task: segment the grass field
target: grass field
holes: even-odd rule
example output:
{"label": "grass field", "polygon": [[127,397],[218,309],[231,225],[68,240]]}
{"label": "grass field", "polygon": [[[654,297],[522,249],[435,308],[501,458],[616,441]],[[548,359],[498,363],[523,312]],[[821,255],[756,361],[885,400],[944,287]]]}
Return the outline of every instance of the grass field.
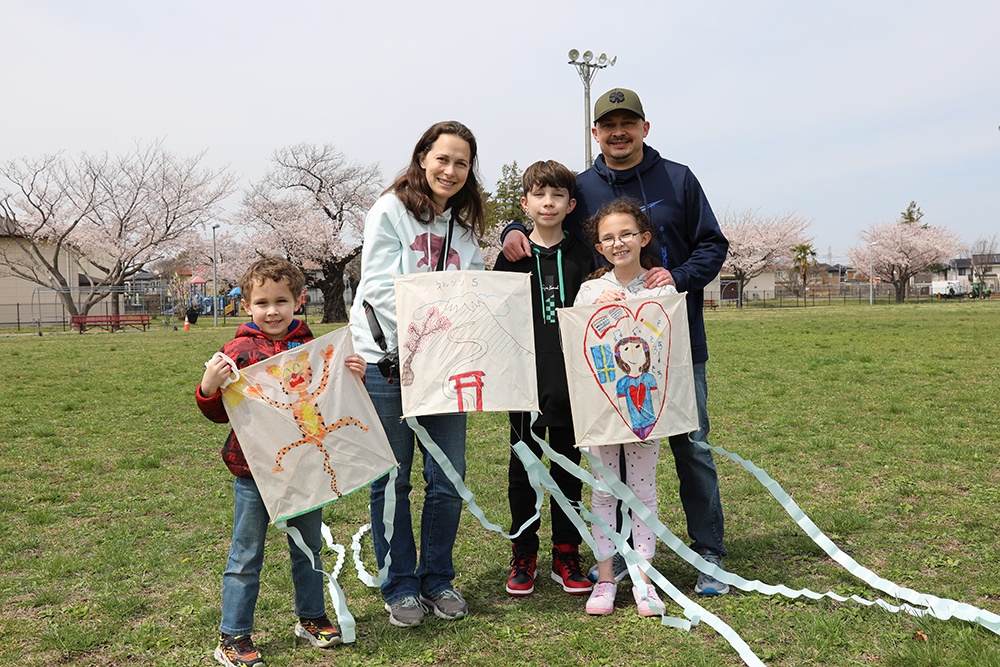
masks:
{"label": "grass field", "polygon": [[[0,337],[0,505],[4,522],[0,546],[0,665],[210,665],[219,621],[219,587],[231,527],[232,479],[217,454],[227,429],[202,418],[191,396],[206,360],[233,332],[201,321],[192,330]],[[1000,363],[996,353],[1000,306],[996,301],[707,312],[712,442],[752,460],[769,472],[830,537],[863,565],[901,585],[1000,612],[1000,542],[996,531],[1000,498]],[[503,592],[510,546],[465,513],[456,548],[457,585],[470,601],[471,617],[455,624],[433,619],[411,631],[390,627],[377,592],[363,587],[348,562],[341,580],[358,623],[358,642],[323,652],[295,643],[288,558],[279,532],[269,542],[255,636],[270,665],[651,665],[716,666],[743,664],[727,643],[703,623],[687,634],[636,616],[626,585],[619,591],[619,609],[608,618],[588,618],[581,599],[566,596],[544,575],[532,597],[515,601]],[[735,591],[731,596],[699,601],[732,626],[768,665],[1000,667],[1000,637],[969,622],[914,618],[848,604],[794,600]],[[728,569],[750,579],[872,598],[880,595],[845,572],[805,536],[750,474],[728,461],[718,460],[727,523]],[[506,416],[476,414],[470,419],[468,484],[493,522],[506,523]],[[324,517],[343,544],[367,521],[367,494],[357,493],[327,508]],[[669,454],[659,470],[661,519],[679,536],[686,531]],[[692,588],[696,573],[664,547],[653,564],[683,591]],[[543,576],[550,558],[540,556]]]}

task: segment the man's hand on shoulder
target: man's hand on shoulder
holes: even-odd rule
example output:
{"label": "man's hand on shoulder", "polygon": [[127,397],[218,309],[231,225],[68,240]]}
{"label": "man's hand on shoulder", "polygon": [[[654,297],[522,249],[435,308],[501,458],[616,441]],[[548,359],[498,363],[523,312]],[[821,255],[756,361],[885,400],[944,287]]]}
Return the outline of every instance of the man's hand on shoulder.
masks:
{"label": "man's hand on shoulder", "polygon": [[675,285],[673,278],[669,270],[662,267],[655,267],[647,271],[643,278],[643,286],[648,289],[653,289],[669,285]]}
{"label": "man's hand on shoulder", "polygon": [[527,257],[531,255],[531,248],[527,236],[519,230],[513,229],[507,233],[503,243],[502,251],[504,256],[508,261],[515,262]]}

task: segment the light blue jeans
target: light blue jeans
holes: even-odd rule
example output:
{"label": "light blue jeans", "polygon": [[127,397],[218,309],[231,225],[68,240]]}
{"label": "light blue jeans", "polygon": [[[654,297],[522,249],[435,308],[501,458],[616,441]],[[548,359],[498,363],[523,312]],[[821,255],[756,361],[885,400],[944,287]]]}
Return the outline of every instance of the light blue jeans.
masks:
{"label": "light blue jeans", "polygon": [[[451,588],[455,574],[452,558],[463,502],[455,488],[406,423],[399,420],[402,413],[399,380],[388,383],[374,364],[369,363],[365,383],[399,466],[395,486],[396,503],[391,544],[386,541],[384,519],[385,493],[389,476],[384,476],[372,484],[370,507],[374,549],[379,569],[383,567],[387,552],[390,556],[390,565],[386,579],[381,588],[384,599],[390,604],[405,597],[423,595],[431,597]],[[464,480],[465,472],[466,416],[462,414],[424,416],[417,419]],[[424,502],[421,515],[419,561],[414,537],[410,500],[412,467],[417,446],[422,454],[425,486]]]}
{"label": "light blue jeans", "polygon": [[[269,517],[254,479],[235,477],[234,519],[232,541],[226,569],[223,575],[221,632],[232,635],[248,634],[253,630],[255,608],[260,588],[260,575],[263,563],[266,533],[269,522]],[[316,618],[325,615],[324,578],[322,572],[314,570],[307,557],[289,538],[295,612],[299,618]],[[322,545],[321,528],[321,509],[288,520],[287,525],[297,527],[315,559],[317,568],[321,568],[320,551]]]}
{"label": "light blue jeans", "polygon": [[695,390],[700,429],[690,433],[670,437],[669,442],[674,456],[676,469],[680,484],[679,495],[686,516],[688,533],[693,542],[690,548],[699,553],[704,554],[710,551],[723,556],[727,554],[724,544],[724,521],[717,472],[711,451],[695,445],[692,441],[702,441],[707,443],[710,426],[707,408],[707,386],[705,362],[693,364]]}

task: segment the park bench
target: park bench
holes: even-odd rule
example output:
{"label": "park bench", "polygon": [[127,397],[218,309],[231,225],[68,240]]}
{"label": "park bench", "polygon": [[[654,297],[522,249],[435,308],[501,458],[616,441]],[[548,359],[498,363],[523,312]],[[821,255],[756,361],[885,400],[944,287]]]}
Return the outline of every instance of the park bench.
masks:
{"label": "park bench", "polygon": [[145,313],[131,313],[125,314],[83,315],[77,315],[71,316],[71,328],[77,330],[82,334],[87,328],[96,328],[105,329],[109,331],[122,330],[128,327],[141,328],[144,332],[150,325],[150,315]]}
{"label": "park bench", "polygon": [[709,308],[715,310],[718,305],[717,300],[713,299],[705,299],[703,303],[705,308]]}

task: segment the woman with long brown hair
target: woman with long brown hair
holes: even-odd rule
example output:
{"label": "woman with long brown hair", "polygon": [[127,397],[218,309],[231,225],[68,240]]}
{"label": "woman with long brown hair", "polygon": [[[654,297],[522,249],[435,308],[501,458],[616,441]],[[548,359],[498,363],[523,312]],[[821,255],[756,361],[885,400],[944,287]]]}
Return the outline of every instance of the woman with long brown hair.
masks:
{"label": "woman with long brown hair", "polygon": [[[402,417],[398,362],[380,362],[388,351],[398,350],[396,314],[392,276],[420,271],[485,269],[479,243],[485,228],[485,208],[477,176],[477,144],[474,136],[462,123],[448,121],[434,124],[424,132],[413,151],[410,163],[372,208],[366,218],[360,282],[350,316],[354,349],[369,362],[365,384],[399,464],[391,529],[384,518],[387,476],[371,485],[371,517],[376,559],[381,570],[388,559],[387,577],[380,587],[393,625],[404,628],[421,624],[430,608],[439,617],[454,621],[468,614],[468,605],[452,584],[455,575],[452,556],[463,501],[442,470]],[[466,418],[464,414],[421,416],[418,421],[464,479],[465,471]],[[410,473],[418,445],[423,456],[423,474],[426,486],[421,519],[419,558],[413,530],[409,497],[411,490]]]}

